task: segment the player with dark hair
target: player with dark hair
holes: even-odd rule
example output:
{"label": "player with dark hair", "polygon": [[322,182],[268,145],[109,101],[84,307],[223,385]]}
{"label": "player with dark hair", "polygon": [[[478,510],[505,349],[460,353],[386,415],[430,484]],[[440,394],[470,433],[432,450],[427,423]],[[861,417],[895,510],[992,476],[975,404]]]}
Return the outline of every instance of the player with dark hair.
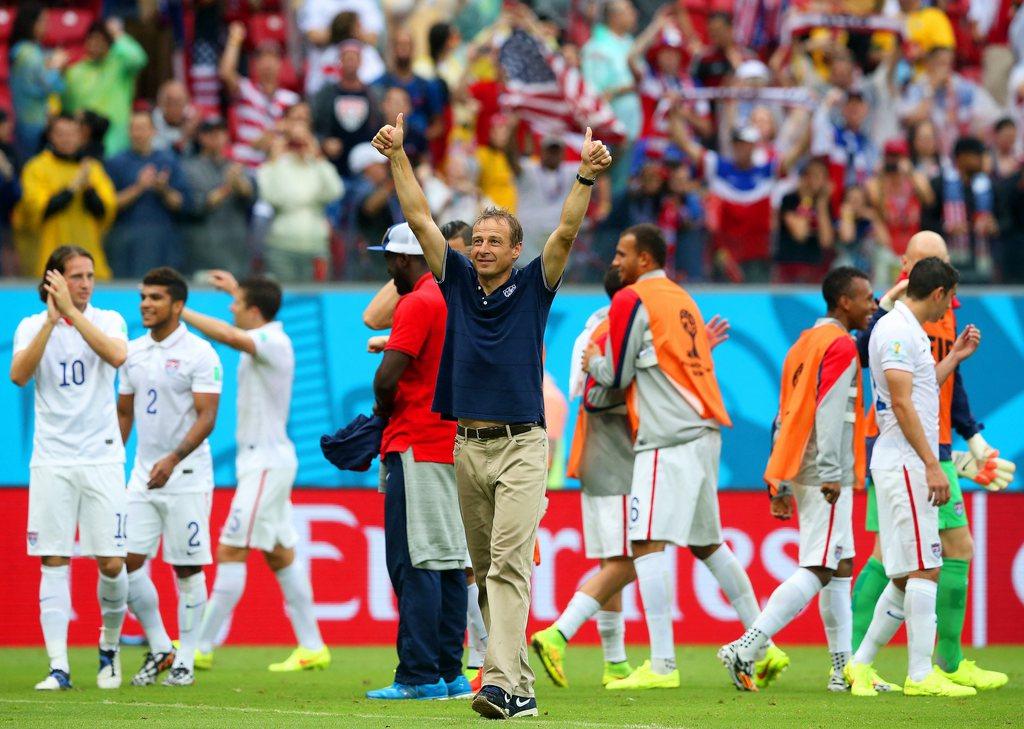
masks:
{"label": "player with dark hair", "polygon": [[285,661],[268,666],[271,671],[296,671],[327,668],[331,654],[322,639],[313,610],[313,593],[307,572],[294,557],[298,536],[292,523],[290,497],[298,466],[295,449],[286,432],[295,368],[293,346],[281,323],[275,319],[283,301],[280,284],[260,275],[237,281],[232,274],[219,270],[210,272],[209,280],[217,289],[232,296],[233,325],[187,308],[182,313],[183,320],[207,337],[240,352],[238,367],[236,478],[237,486],[217,550],[217,575],[196,644],[196,668],[211,669],[215,641],[232,614],[245,589],[249,549],[259,549],[280,584],[298,646]]}
{"label": "player with dark hair", "polygon": [[819,605],[832,659],[832,672],[828,687],[831,691],[846,691],[847,684],[842,672],[851,654],[850,580],[854,550],[852,523],[853,485],[863,486],[865,471],[863,396],[858,352],[851,330],[864,330],[877,307],[867,273],[845,266],[829,272],[821,287],[828,313],[803,332],[788,352],[783,364],[779,410],[773,426],[773,445],[764,476],[771,494],[771,514],[782,521],[792,517],[794,501],[798,507],[800,541],[798,569],[775,589],[762,612],[739,639],[722,647],[717,653],[739,690],[758,690],[754,682],[754,662],[774,634],[787,625],[820,592]]}
{"label": "player with dark hair", "polygon": [[890,627],[905,621],[907,629],[908,674],[902,691],[907,695],[960,697],[975,695],[977,689],[952,682],[931,660],[935,644],[937,586],[943,561],[939,530],[939,508],[950,500],[950,482],[939,462],[940,388],[961,362],[972,355],[980,342],[980,332],[971,324],[954,341],[947,354],[936,364],[923,323],[940,321],[951,306],[958,282],[957,270],[936,256],[919,260],[910,273],[905,297],[875,324],[869,340],[869,364],[879,430],[870,458],[870,472],[877,499],[883,566],[890,581],[877,603],[871,625],[845,671],[854,696],[876,696],[872,663],[878,650],[890,640],[895,631]]}
{"label": "player with dark hair", "polygon": [[20,388],[35,379],[35,429],[30,469],[27,538],[27,554],[42,558],[39,590],[40,621],[49,659],[49,675],[34,687],[40,690],[71,689],[67,642],[68,626],[71,618],[70,567],[77,527],[82,555],[95,557],[99,570],[98,594],[103,625],[99,643],[100,666],[96,684],[101,688],[118,688],[122,680],[118,648],[128,589],[125,567],[125,535],[124,448],[118,435],[113,390],[116,370],[125,360],[127,349],[127,325],[117,312],[94,308],[90,302],[94,289],[95,270],[92,254],[79,246],[60,246],[49,256],[38,292],[46,310],[21,320],[14,335],[10,380]]}
{"label": "player with dark hair", "polygon": [[[117,412],[122,442],[127,442],[134,424],[137,430],[137,448],[128,486],[127,564],[129,575],[128,606],[142,625],[150,649],[131,684],[138,686],[154,684],[159,673],[170,667],[170,674],[163,685],[182,686],[193,684],[194,654],[207,593],[203,566],[212,562],[209,540],[209,514],[213,485],[213,464],[208,438],[215,424],[222,383],[221,362],[209,343],[187,330],[180,320],[188,294],[187,283],[176,270],[164,266],[149,271],[142,280],[140,311],[148,333],[129,342],[128,356],[120,372]],[[177,579],[180,648],[176,656],[159,612],[157,592],[143,563],[155,555],[163,539],[163,560],[172,566]]]}

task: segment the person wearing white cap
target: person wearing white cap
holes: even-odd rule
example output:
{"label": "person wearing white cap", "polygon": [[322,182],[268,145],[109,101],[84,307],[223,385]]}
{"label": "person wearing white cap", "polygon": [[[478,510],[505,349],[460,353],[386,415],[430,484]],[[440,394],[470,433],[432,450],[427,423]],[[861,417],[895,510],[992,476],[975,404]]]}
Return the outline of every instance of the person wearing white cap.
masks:
{"label": "person wearing white cap", "polygon": [[447,310],[445,300],[427,265],[421,245],[406,222],[388,228],[381,244],[370,249],[383,252],[387,269],[400,296],[393,318],[392,331],[374,379],[375,414],[387,419],[381,446],[382,489],[385,493],[385,544],[387,569],[398,601],[399,626],[396,647],[399,660],[393,684],[367,692],[367,698],[384,700],[468,698],[473,691],[462,671],[463,640],[466,628],[467,593],[465,567],[467,551],[456,486],[452,447],[456,425],[430,410],[444,345]]}

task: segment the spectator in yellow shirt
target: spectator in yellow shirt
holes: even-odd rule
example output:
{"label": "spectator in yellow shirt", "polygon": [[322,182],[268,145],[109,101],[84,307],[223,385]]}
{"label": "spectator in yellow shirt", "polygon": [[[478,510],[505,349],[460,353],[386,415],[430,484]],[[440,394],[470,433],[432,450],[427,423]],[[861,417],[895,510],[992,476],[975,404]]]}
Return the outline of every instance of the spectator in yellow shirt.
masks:
{"label": "spectator in yellow shirt", "polygon": [[476,154],[480,169],[478,184],[483,197],[489,198],[494,204],[507,210],[512,213],[516,213],[517,201],[516,180],[520,171],[519,157],[514,134],[516,123],[514,117],[495,117],[492,123],[487,147],[477,147]]}

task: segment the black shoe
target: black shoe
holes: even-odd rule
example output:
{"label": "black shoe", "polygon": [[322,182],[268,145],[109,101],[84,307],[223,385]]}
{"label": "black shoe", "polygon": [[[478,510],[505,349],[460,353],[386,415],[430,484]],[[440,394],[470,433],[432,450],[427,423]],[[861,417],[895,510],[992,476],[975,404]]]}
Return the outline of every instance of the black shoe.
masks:
{"label": "black shoe", "polygon": [[509,719],[509,707],[513,700],[511,696],[499,687],[492,685],[484,685],[472,701],[472,709],[485,718],[494,719]]}
{"label": "black shoe", "polygon": [[538,716],[537,702],[535,697],[527,697],[513,696],[508,705],[509,718],[521,718]]}

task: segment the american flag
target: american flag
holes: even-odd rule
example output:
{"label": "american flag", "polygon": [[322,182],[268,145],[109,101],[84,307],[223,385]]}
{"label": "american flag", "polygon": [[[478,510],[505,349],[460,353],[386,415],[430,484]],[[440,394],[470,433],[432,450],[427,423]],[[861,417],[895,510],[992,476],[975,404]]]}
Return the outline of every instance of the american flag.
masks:
{"label": "american flag", "polygon": [[505,90],[500,99],[500,105],[516,114],[534,133],[541,136],[549,134],[562,136],[570,148],[579,148],[586,126],[592,127],[594,137],[612,145],[625,141],[626,132],[605,99],[590,90],[578,69],[567,64],[561,55],[548,51],[543,44],[525,31],[516,29],[500,49],[500,61],[505,74]]}

